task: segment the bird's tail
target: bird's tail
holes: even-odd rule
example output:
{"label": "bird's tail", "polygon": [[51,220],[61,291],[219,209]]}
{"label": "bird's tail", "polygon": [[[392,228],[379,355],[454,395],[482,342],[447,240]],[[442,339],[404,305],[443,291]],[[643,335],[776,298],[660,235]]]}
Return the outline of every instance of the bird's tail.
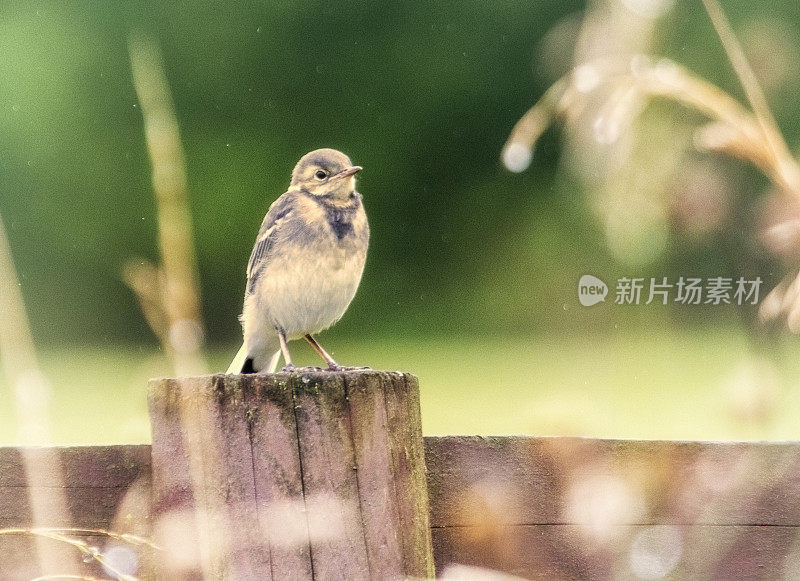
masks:
{"label": "bird's tail", "polygon": [[279,350],[273,354],[268,365],[269,373],[274,373],[277,367],[279,359],[281,355],[281,351]]}
{"label": "bird's tail", "polygon": [[244,343],[235,356],[233,360],[227,369],[226,374],[240,374],[247,358],[247,354]]}
{"label": "bird's tail", "polygon": [[[251,373],[253,372],[252,365],[252,361],[248,359],[244,343],[238,351],[228,368],[225,374],[240,374],[244,372]],[[270,373],[275,373],[281,353],[279,349],[272,356],[267,366],[267,371]],[[245,372],[245,367],[248,362],[249,361],[249,370]]]}

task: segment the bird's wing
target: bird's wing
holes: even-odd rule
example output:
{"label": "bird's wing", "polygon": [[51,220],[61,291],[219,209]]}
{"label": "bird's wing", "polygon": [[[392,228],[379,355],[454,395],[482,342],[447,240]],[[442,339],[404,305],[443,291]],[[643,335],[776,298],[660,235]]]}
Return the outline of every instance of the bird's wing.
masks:
{"label": "bird's wing", "polygon": [[282,224],[291,217],[293,206],[293,198],[284,194],[272,204],[263,221],[260,229],[248,263],[247,272],[248,285],[247,283],[248,294],[252,292],[260,270],[269,261],[269,252],[275,241],[278,231]]}

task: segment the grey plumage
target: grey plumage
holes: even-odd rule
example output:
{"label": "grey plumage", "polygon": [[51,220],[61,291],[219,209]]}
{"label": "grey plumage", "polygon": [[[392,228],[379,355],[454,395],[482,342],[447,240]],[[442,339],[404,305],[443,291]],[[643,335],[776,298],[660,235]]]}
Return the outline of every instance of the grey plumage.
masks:
{"label": "grey plumage", "polygon": [[293,368],[286,341],[304,336],[327,362],[330,369],[340,368],[311,335],[330,326],[342,316],[354,296],[363,272],[369,237],[369,229],[360,194],[355,189],[355,174],[362,168],[352,165],[348,157],[335,150],[321,148],[302,157],[293,171],[290,188],[272,204],[261,225],[247,268],[247,284],[242,317],[244,343],[227,372],[273,371],[282,351],[288,370]]}

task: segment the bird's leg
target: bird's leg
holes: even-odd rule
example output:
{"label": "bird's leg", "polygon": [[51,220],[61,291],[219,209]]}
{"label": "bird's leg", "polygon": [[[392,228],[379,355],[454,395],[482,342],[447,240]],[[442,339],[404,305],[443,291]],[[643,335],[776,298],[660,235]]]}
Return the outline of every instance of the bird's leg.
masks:
{"label": "bird's leg", "polygon": [[312,335],[308,334],[304,337],[328,364],[327,371],[345,371],[364,370],[371,369],[368,367],[348,367],[339,365],[335,361],[321,346]]}
{"label": "bird's leg", "polygon": [[338,365],[335,361],[310,334],[306,334],[305,338],[323,359],[327,362],[329,370],[334,371],[339,371],[344,369],[342,366]]}
{"label": "bird's leg", "polygon": [[280,343],[280,348],[284,358],[285,364],[281,371],[284,372],[292,372],[296,369],[291,360],[291,357],[288,348],[286,337],[284,331],[280,329],[277,330]]}

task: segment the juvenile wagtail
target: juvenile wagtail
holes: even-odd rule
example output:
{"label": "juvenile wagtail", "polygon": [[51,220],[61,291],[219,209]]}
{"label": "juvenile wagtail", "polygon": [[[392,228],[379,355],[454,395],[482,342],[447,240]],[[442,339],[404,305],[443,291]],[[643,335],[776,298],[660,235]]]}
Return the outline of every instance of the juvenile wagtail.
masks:
{"label": "juvenile wagtail", "polygon": [[241,320],[244,338],[243,344],[227,371],[231,373],[275,372],[281,353],[285,363],[284,371],[295,371],[286,342],[303,336],[327,363],[329,370],[343,370],[314,338],[314,334],[332,325],[343,315],[355,294],[363,272],[369,239],[369,229],[360,194],[355,190],[356,174],[363,168],[353,165],[347,155],[332,149],[318,149],[303,156],[294,168],[289,189],[271,205],[263,221],[247,267],[247,284]]}

